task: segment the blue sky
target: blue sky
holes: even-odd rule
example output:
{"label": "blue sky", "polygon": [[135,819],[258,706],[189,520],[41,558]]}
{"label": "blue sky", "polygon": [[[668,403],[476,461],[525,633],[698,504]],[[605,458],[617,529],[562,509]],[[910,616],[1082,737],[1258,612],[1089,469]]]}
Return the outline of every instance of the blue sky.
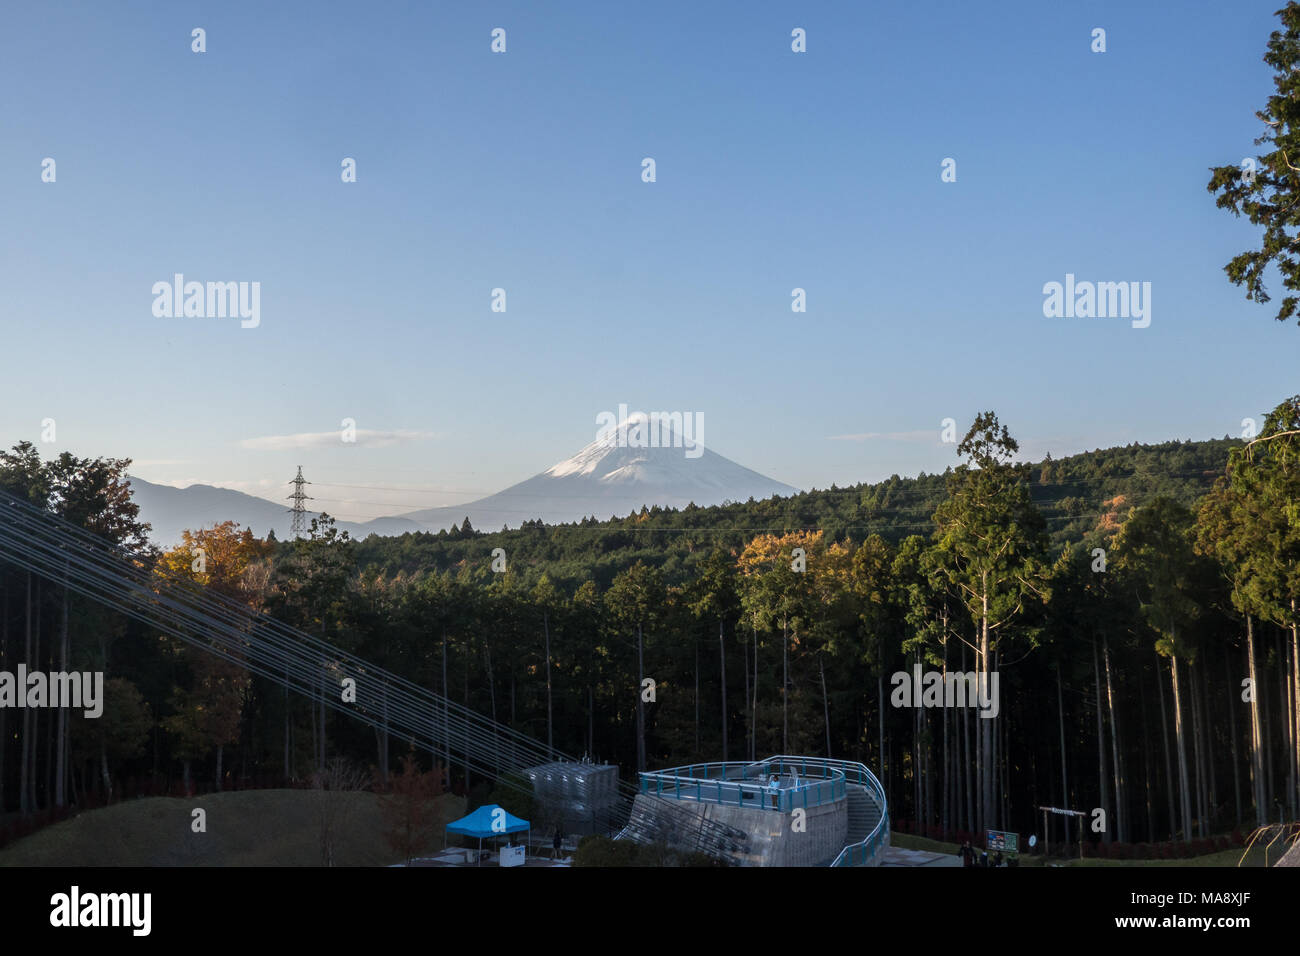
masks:
{"label": "blue sky", "polygon": [[[175,484],[209,482],[278,498],[300,463],[325,511],[359,519],[481,497],[542,470],[595,438],[597,413],[619,408],[702,412],[709,448],[800,488],[941,470],[956,458],[938,439],[940,421],[994,408],[1032,458],[1138,441],[1224,436],[1296,391],[1300,334],[1225,280],[1222,264],[1257,241],[1256,230],[1213,206],[1207,168],[1251,155],[1271,77],[1261,58],[1281,0],[1232,3],[745,3],[7,4],[0,18],[0,279],[4,287],[0,443],[39,439],[41,419],[55,419],[58,439],[42,450],[135,458],[141,478]],[[230,318],[155,318],[151,287],[180,271],[188,280],[261,282],[261,326],[249,330]],[[1044,318],[1042,285],[1065,278],[1152,283],[1152,321]],[[344,417],[392,442],[296,446],[270,437],[337,432]],[[357,183],[340,182],[342,158],[357,159]],[[807,53],[790,52],[792,28],[807,30]],[[791,313],[792,288],[807,290],[807,313]],[[1092,28],[1106,29],[1107,52],[1090,52]],[[494,27],[507,30],[507,53],[490,52]],[[206,29],[207,53],[191,52],[192,28]],[[656,159],[657,182],[641,182],[642,157]],[[957,182],[940,182],[943,158],[957,160]],[[494,287],[507,290],[507,313],[490,311]],[[56,159],[57,182],[41,182],[42,158]]]}

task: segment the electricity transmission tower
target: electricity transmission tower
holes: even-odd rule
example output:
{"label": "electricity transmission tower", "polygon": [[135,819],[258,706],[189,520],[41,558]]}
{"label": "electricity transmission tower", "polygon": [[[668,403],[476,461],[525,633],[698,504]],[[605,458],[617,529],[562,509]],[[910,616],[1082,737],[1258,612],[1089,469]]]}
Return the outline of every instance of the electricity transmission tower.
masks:
{"label": "electricity transmission tower", "polygon": [[300,538],[306,529],[305,525],[307,513],[302,503],[313,499],[304,493],[303,486],[310,483],[303,478],[301,466],[298,466],[297,477],[290,483],[294,485],[294,493],[286,500],[292,500],[294,505],[290,512],[292,516],[291,523],[290,536],[293,540]]}

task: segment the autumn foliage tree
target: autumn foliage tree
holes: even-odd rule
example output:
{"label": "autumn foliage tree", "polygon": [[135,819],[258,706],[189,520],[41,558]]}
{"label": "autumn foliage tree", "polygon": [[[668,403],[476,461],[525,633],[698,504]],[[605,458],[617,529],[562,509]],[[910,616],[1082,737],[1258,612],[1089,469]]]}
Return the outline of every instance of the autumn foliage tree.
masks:
{"label": "autumn foliage tree", "polygon": [[[191,762],[215,750],[215,780],[218,791],[222,787],[224,747],[237,742],[243,705],[251,680],[239,657],[222,648],[220,652],[183,644],[167,636],[161,637],[166,650],[175,658],[184,677],[173,689],[168,702],[174,712],[162,720],[162,727],[171,735],[177,755],[181,760],[185,792],[191,792]],[[226,597],[245,600],[251,597],[244,581],[250,567],[262,558],[268,546],[231,520],[210,528],[183,532],[182,545],[163,554],[157,565],[162,587],[167,583],[190,580]]]}
{"label": "autumn foliage tree", "polygon": [[413,752],[403,757],[401,773],[390,776],[388,790],[382,794],[379,801],[380,811],[386,827],[385,838],[391,848],[407,862],[431,846],[439,823],[437,798],[442,792],[442,770],[436,766],[432,771],[422,772]]}
{"label": "autumn foliage tree", "polygon": [[781,701],[782,707],[781,751],[789,753],[789,710],[791,685],[789,653],[792,646],[798,651],[815,603],[814,573],[826,551],[823,533],[819,530],[814,532],[794,532],[782,535],[765,534],[757,536],[748,543],[737,561],[741,604],[755,633],[773,630],[779,625],[782,635]]}

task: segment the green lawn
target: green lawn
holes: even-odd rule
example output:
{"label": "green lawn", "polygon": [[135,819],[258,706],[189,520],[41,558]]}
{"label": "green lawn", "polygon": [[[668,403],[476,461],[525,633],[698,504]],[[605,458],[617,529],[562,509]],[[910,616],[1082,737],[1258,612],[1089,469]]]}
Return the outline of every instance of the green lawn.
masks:
{"label": "green lawn", "polygon": [[[1237,867],[1242,858],[1243,848],[1238,847],[1228,850],[1190,858],[1166,860],[1112,860],[1096,858],[1076,859],[1069,861],[1053,861],[1064,865],[1090,867],[1123,866],[1154,867]],[[1255,847],[1240,865],[1244,867],[1263,867],[1265,863],[1262,848]],[[1275,863],[1282,853],[1275,849],[1268,860],[1270,864]]]}
{"label": "green lawn", "polygon": [[[336,815],[336,866],[383,866],[399,861],[387,844],[377,796],[370,793],[325,793],[309,790],[261,790],[211,794],[190,799],[150,798],[126,801],[104,809],[89,811],[0,849],[0,866],[158,866],[181,865],[245,866],[321,866],[320,821],[323,806]],[[1038,856],[1022,855],[1020,865],[1164,867],[1236,867],[1242,851],[1238,848],[1193,858],[1170,860],[1044,859]],[[956,855],[959,845],[893,832],[890,843],[898,848]],[[444,824],[464,814],[464,799],[446,794],[439,798],[439,815]],[[201,807],[207,811],[207,833],[191,832],[192,809]],[[1257,847],[1243,865],[1264,866],[1263,850]],[[1276,862],[1282,851],[1275,848],[1269,862]]]}
{"label": "green lawn", "polygon": [[[1046,866],[1050,865],[1096,867],[1236,867],[1242,856],[1242,847],[1191,858],[1167,860],[1115,860],[1098,858],[1072,859],[1055,858],[1045,859],[1040,856],[1022,854],[1019,860],[1019,866]],[[942,842],[913,835],[891,832],[890,845],[905,849],[957,855],[960,848],[958,844]],[[1241,866],[1261,867],[1265,865],[1262,848],[1255,847]],[[1269,863],[1275,863],[1284,851],[1275,848],[1269,858]]]}
{"label": "green lawn", "polygon": [[[242,866],[319,866],[322,860],[320,835],[322,811],[335,815],[335,866],[381,866],[400,861],[384,839],[385,830],[376,794],[295,790],[257,790],[212,794],[191,798],[148,798],[126,801],[103,809],[87,811],[0,849],[0,866],[158,866],[181,865]],[[439,798],[439,814],[444,823],[463,816],[464,798],[446,795]],[[191,831],[192,811],[197,807],[206,810],[206,833]]]}
{"label": "green lawn", "polygon": [[960,849],[958,844],[942,842],[909,834],[892,832],[890,836],[890,845],[903,849],[956,855]]}

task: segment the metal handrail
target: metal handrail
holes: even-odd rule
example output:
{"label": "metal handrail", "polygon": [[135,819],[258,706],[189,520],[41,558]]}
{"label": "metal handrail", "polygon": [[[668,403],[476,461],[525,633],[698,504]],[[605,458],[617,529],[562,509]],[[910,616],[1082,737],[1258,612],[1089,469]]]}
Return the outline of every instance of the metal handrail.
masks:
{"label": "metal handrail", "polygon": [[869,797],[876,803],[881,815],[876,827],[861,841],[845,846],[830,866],[835,867],[856,865],[873,860],[882,847],[888,845],[889,831],[889,820],[886,795],[883,786],[871,771],[860,762],[823,758],[781,755],[768,758],[750,766],[770,766],[774,761],[783,766],[787,761],[796,766],[819,765],[827,769],[835,769],[845,774],[846,779],[852,775],[854,783],[863,787]]}
{"label": "metal handrail", "polygon": [[[824,803],[828,785],[831,801],[847,797],[847,784],[860,785],[879,811],[880,817],[875,826],[862,840],[845,846],[829,866],[834,867],[860,865],[874,861],[883,846],[888,846],[890,830],[887,799],[883,785],[869,768],[857,761],[794,755],[777,755],[760,761],[703,763],[640,773],[640,792],[661,797],[715,801],[721,804],[787,811],[799,806],[815,806]],[[773,792],[766,784],[748,782],[750,776],[761,777],[774,772],[782,774],[796,772],[802,779],[795,787],[778,791],[776,801],[769,800]],[[755,798],[746,803],[745,794],[752,794]],[[739,779],[732,776],[738,767]],[[810,804],[810,793],[816,797]]]}
{"label": "metal handrail", "polygon": [[[724,805],[748,806],[785,812],[798,808],[807,808],[842,799],[847,795],[846,776],[840,769],[822,764],[816,761],[791,758],[779,764],[779,772],[802,771],[803,777],[795,786],[775,791],[765,784],[747,782],[747,777],[760,765],[749,762],[712,762],[639,773],[641,793],[680,799],[709,800]],[[741,772],[740,780],[731,775],[737,768]],[[746,803],[746,794],[752,798]]]}

